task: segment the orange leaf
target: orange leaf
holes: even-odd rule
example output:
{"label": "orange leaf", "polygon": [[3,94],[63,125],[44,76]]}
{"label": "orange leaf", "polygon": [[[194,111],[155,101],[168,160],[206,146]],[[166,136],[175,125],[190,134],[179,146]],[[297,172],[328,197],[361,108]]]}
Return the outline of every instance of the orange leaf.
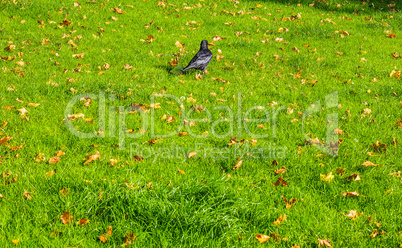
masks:
{"label": "orange leaf", "polygon": [[328,238],[328,240],[319,239],[318,237],[319,247],[324,246],[329,247],[327,248],[331,248],[332,247]]}
{"label": "orange leaf", "polygon": [[102,234],[99,238],[102,242],[106,243],[107,239],[111,237],[112,231],[112,226],[109,226],[108,229],[107,233]]}
{"label": "orange leaf", "polygon": [[69,211],[65,211],[60,217],[62,221],[62,223],[66,225],[70,223],[71,221],[72,223],[73,217],[70,213]]}
{"label": "orange leaf", "polygon": [[27,190],[24,190],[24,197],[25,197],[29,200],[33,199],[32,198],[32,197]]}
{"label": "orange leaf", "polygon": [[236,170],[241,167],[243,161],[241,160],[239,161],[238,162],[233,168],[233,170]]}
{"label": "orange leaf", "polygon": [[49,164],[55,164],[61,160],[60,157],[55,156],[55,157],[50,158],[49,160]]}
{"label": "orange leaf", "polygon": [[96,153],[92,155],[88,158],[86,162],[84,162],[84,166],[85,165],[91,162],[100,158],[100,154],[97,150]]}
{"label": "orange leaf", "polygon": [[191,151],[188,155],[188,158],[194,157],[197,153],[198,152],[194,151],[192,153]]}
{"label": "orange leaf", "polygon": [[273,222],[273,224],[279,226],[282,222],[286,220],[287,216],[284,214],[282,215],[280,215],[280,216],[277,220]]}
{"label": "orange leaf", "polygon": [[261,234],[256,234],[255,236],[260,243],[263,243],[269,240],[270,238],[270,236]]}

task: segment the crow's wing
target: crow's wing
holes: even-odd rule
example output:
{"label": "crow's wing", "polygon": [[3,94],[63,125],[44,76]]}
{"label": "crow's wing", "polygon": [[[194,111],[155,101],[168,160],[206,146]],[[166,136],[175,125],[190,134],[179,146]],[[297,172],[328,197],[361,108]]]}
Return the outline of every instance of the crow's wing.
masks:
{"label": "crow's wing", "polygon": [[192,59],[189,63],[187,67],[184,69],[187,69],[185,70],[194,68],[196,69],[205,67],[210,61],[212,58],[212,53],[208,50],[200,50]]}

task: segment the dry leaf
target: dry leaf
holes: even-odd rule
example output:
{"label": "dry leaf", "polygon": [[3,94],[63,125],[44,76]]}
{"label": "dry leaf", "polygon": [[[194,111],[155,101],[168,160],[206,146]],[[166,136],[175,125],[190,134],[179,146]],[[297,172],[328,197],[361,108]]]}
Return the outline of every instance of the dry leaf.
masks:
{"label": "dry leaf", "polygon": [[62,221],[62,223],[66,225],[70,223],[71,221],[72,223],[73,217],[70,213],[69,211],[65,211],[60,217]]}
{"label": "dry leaf", "polygon": [[118,163],[118,158],[114,159],[109,159],[109,160],[111,164],[111,166],[112,166],[117,163]]}
{"label": "dry leaf", "polygon": [[102,234],[99,238],[102,242],[106,243],[108,238],[110,238],[112,233],[112,226],[109,226],[108,229],[107,233]]}
{"label": "dry leaf", "polygon": [[269,240],[270,238],[270,236],[261,234],[256,234],[255,236],[260,243],[263,243]]}
{"label": "dry leaf", "polygon": [[361,179],[357,173],[354,173],[350,175],[347,179],[348,181],[352,180],[353,181],[360,181]]}
{"label": "dry leaf", "polygon": [[280,216],[277,220],[273,222],[273,224],[279,226],[282,222],[286,220],[287,217],[286,214],[282,214],[284,215],[280,215]]}
{"label": "dry leaf", "polygon": [[66,197],[69,193],[70,188],[64,188],[59,191],[62,195]]}
{"label": "dry leaf", "polygon": [[358,192],[356,191],[352,192],[346,191],[348,192],[343,192],[342,195],[346,197],[349,196],[359,196]]}
{"label": "dry leaf", "polygon": [[279,177],[275,183],[274,186],[287,186],[287,184],[288,184],[286,180],[281,177]]}
{"label": "dry leaf", "polygon": [[286,168],[284,166],[280,169],[276,169],[275,172],[277,174],[282,174],[286,172]]}
{"label": "dry leaf", "polygon": [[345,216],[352,219],[353,220],[354,220],[361,215],[363,215],[363,213],[359,214],[358,213],[356,210],[349,210],[351,211],[347,214],[342,214]]}
{"label": "dry leaf", "polygon": [[367,161],[362,164],[363,165],[367,167],[370,166],[377,166],[380,164],[375,164],[369,161]]}
{"label": "dry leaf", "polygon": [[236,170],[241,167],[243,161],[241,160],[237,162],[237,163],[233,168],[233,170]]}
{"label": "dry leaf", "polygon": [[124,243],[122,246],[123,247],[129,246],[129,245],[133,244],[134,240],[136,240],[136,236],[130,232],[129,234],[128,232],[125,236]]}
{"label": "dry leaf", "polygon": [[84,163],[84,165],[85,165],[95,160],[100,159],[100,155],[99,151],[96,151],[96,153],[90,156]]}
{"label": "dry leaf", "polygon": [[191,151],[188,155],[188,158],[194,157],[197,153],[198,152],[194,151],[192,153]]}
{"label": "dry leaf", "polygon": [[25,197],[29,200],[33,199],[32,198],[32,197],[27,190],[24,190],[24,197]]}
{"label": "dry leaf", "polygon": [[91,221],[87,219],[81,219],[75,224],[79,225],[83,225],[81,226],[86,225]]}
{"label": "dry leaf", "polygon": [[319,247],[324,246],[329,247],[327,248],[331,248],[332,247],[330,243],[330,240],[328,239],[326,240],[320,239],[318,237]]}
{"label": "dry leaf", "polygon": [[61,160],[61,158],[56,156],[49,159],[49,164],[55,164]]}
{"label": "dry leaf", "polygon": [[333,176],[332,172],[330,172],[326,175],[324,174],[320,174],[320,180],[328,182],[331,182],[334,178],[334,174]]}

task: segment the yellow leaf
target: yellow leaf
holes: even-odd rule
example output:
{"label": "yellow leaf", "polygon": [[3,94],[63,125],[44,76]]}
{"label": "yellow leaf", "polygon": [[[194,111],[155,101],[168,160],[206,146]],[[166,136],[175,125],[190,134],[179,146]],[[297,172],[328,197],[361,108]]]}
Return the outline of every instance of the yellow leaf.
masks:
{"label": "yellow leaf", "polygon": [[327,175],[323,174],[320,174],[320,178],[322,181],[331,182],[334,177],[335,176],[331,173],[333,172],[329,172]]}

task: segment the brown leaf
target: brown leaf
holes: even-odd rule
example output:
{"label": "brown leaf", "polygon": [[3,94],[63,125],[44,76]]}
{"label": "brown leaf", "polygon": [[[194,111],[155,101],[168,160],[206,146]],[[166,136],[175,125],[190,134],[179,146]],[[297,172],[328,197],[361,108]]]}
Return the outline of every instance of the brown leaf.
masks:
{"label": "brown leaf", "polygon": [[143,159],[142,155],[135,155],[134,158],[135,161],[138,162],[143,161]]}
{"label": "brown leaf", "polygon": [[81,219],[75,224],[79,225],[84,226],[82,225],[86,225],[91,221],[87,219]]}
{"label": "brown leaf", "polygon": [[106,243],[108,238],[110,238],[112,233],[112,226],[109,226],[108,229],[107,233],[102,234],[99,238],[102,242]]}
{"label": "brown leaf", "polygon": [[129,234],[128,232],[125,236],[124,243],[122,246],[123,247],[129,246],[129,245],[133,244],[134,240],[136,240],[136,236],[130,232]]}
{"label": "brown leaf", "polygon": [[347,168],[341,168],[339,167],[335,169],[336,173],[341,176],[343,175],[346,169]]}
{"label": "brown leaf", "polygon": [[152,26],[154,22],[152,19],[152,21],[144,26],[147,30],[150,26]]}
{"label": "brown leaf", "polygon": [[287,186],[288,184],[286,180],[281,177],[279,177],[275,183],[274,186]]}
{"label": "brown leaf", "polygon": [[352,180],[353,181],[360,181],[361,179],[357,173],[354,173],[350,175],[347,179],[348,181]]}
{"label": "brown leaf", "polygon": [[72,223],[73,217],[70,213],[69,211],[65,211],[60,217],[62,221],[62,223],[66,225],[70,223],[71,221]]}
{"label": "brown leaf", "polygon": [[374,144],[370,145],[374,151],[374,152],[381,153],[385,153],[387,149],[387,145],[384,143],[382,143],[378,141]]}
{"label": "brown leaf", "polygon": [[286,208],[290,208],[293,206],[291,205],[297,202],[297,200],[296,199],[292,199],[288,200],[284,197],[283,196],[284,200],[285,205],[286,203]]}

